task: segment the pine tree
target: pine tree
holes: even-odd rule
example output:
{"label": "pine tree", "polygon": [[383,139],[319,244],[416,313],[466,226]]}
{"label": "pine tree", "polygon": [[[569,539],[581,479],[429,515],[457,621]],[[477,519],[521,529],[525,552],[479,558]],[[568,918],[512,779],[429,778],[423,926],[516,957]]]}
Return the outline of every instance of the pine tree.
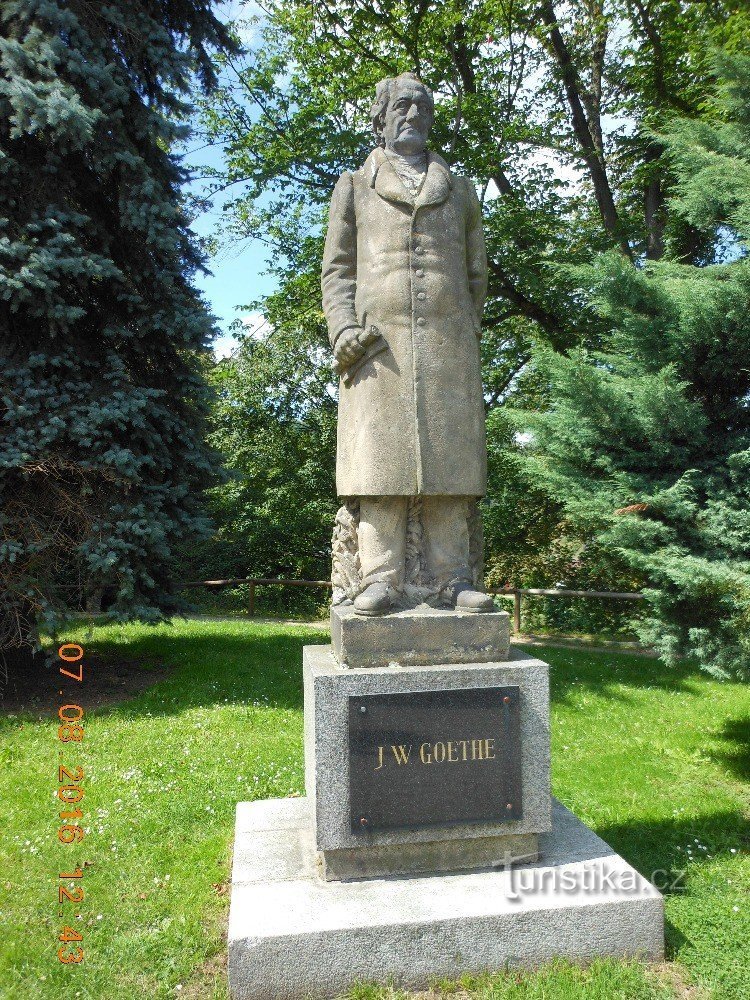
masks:
{"label": "pine tree", "polygon": [[119,0],[103,5],[74,0],[5,0],[0,6],[0,293],[2,436],[0,440],[0,645],[9,659],[13,648],[27,654],[40,628],[54,629],[60,615],[108,587],[114,616],[153,620],[177,606],[169,580],[169,557],[175,543],[202,529],[196,501],[211,472],[211,458],[200,441],[207,397],[198,361],[212,334],[212,320],[192,282],[201,260],[179,197],[185,173],[172,149],[186,133],[187,95],[196,76],[205,90],[216,85],[209,50],[233,50],[234,43],[205,0]]}
{"label": "pine tree", "polygon": [[[634,267],[619,254],[604,255],[594,267],[576,271],[589,303],[610,330],[599,350],[538,355],[538,363],[549,379],[551,409],[531,419],[522,414],[518,423],[532,433],[527,466],[580,531],[626,563],[645,583],[647,613],[641,628],[642,638],[656,646],[667,662],[682,654],[692,655],[714,675],[750,678],[750,242],[750,57],[726,54],[718,58],[719,79],[714,97],[699,120],[677,119],[658,136],[674,171],[664,260]],[[684,263],[684,232],[694,232],[693,246],[703,247],[697,261]]]}

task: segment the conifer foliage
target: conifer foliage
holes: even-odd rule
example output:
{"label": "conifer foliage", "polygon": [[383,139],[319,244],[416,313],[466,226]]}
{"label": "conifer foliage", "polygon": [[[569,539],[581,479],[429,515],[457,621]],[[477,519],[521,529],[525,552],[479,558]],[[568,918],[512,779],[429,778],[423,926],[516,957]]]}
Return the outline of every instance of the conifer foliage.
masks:
{"label": "conifer foliage", "polygon": [[549,380],[551,408],[532,419],[519,413],[520,425],[531,431],[530,472],[560,502],[576,527],[622,560],[645,582],[648,611],[642,633],[669,660],[680,654],[694,655],[714,675],[750,678],[750,257],[750,58],[738,54],[719,57],[717,91],[701,119],[676,119],[659,137],[676,177],[670,201],[671,230],[695,233],[693,260],[686,260],[683,241],[671,242],[668,226],[664,259],[637,268],[616,252],[577,274],[589,301],[610,330],[599,350],[554,355],[547,350],[537,361]]}
{"label": "conifer foliage", "polygon": [[189,231],[179,192],[186,175],[171,150],[184,133],[188,91],[196,73],[205,90],[215,85],[210,50],[232,50],[234,44],[206,0],[114,0],[106,5],[78,0],[6,0],[0,4],[0,396],[2,411],[0,446],[0,646],[7,654],[33,640],[38,625],[53,626],[58,614],[105,587],[111,591],[115,616],[153,618],[174,607],[167,566],[173,545],[202,528],[196,502],[212,468],[201,441],[206,396],[199,361],[212,332],[212,320],[191,281],[202,259]]}

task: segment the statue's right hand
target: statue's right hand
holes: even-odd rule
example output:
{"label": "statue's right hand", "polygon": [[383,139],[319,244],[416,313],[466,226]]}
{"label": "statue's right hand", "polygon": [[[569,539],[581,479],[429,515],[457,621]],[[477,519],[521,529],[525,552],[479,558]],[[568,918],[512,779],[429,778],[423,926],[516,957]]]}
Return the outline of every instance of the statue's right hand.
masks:
{"label": "statue's right hand", "polygon": [[336,342],[334,352],[336,367],[339,372],[344,372],[360,358],[364,355],[366,348],[360,340],[361,331],[355,328],[350,328],[343,331]]}

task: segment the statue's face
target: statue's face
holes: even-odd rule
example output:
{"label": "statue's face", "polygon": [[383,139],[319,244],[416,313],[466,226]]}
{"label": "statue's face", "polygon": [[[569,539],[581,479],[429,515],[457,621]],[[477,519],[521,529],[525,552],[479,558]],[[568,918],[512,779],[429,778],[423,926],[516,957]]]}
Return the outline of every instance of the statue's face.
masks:
{"label": "statue's face", "polygon": [[383,135],[386,147],[402,155],[416,155],[425,151],[427,143],[427,138],[433,119],[433,114],[430,100],[425,88],[416,83],[402,82],[394,87],[384,118]]}

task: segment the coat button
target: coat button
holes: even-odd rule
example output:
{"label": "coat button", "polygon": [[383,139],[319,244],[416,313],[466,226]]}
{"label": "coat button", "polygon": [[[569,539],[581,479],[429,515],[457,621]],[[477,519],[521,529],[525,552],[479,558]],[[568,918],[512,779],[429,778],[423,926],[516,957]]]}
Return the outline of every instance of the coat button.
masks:
{"label": "coat button", "polygon": [[425,326],[426,324],[426,319],[423,317],[419,317],[417,320],[417,324],[420,326]]}
{"label": "coat button", "polygon": [[426,293],[424,292],[420,292],[416,295],[419,300],[425,300],[426,298]]}
{"label": "coat button", "polygon": [[425,271],[422,269],[417,269],[415,273],[416,273],[416,276],[421,278],[425,276]]}

